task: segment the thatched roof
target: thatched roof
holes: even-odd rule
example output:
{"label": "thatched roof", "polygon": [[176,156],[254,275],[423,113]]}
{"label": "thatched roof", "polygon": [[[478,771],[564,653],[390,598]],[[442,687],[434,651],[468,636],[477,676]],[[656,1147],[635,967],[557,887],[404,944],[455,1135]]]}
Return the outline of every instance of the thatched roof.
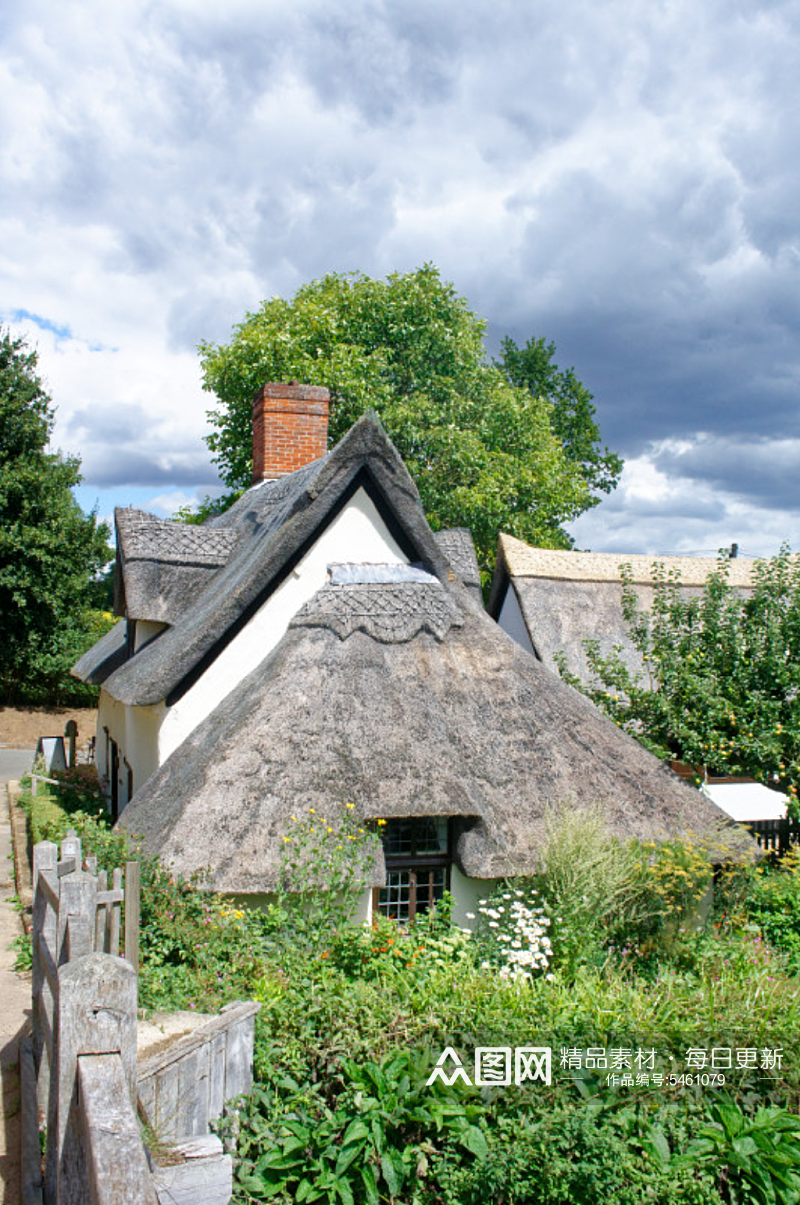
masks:
{"label": "thatched roof", "polygon": [[112,672],[123,664],[127,656],[127,625],[125,619],[120,619],[98,642],[84,654],[72,669],[72,674],[81,680],[94,685],[102,684]]}
{"label": "thatched roof", "polygon": [[[203,671],[292,570],[327,523],[362,485],[367,489],[404,553],[441,578],[463,575],[466,585],[480,588],[474,549],[469,532],[456,530],[433,535],[424,516],[416,486],[375,415],[364,415],[329,454],[278,480],[261,483],[246,492],[229,511],[203,526],[184,525],[132,510],[116,511],[121,575],[119,606],[129,618],[160,620],[171,626],[108,676],[104,684],[111,696],[128,705],[148,705],[175,700]],[[81,676],[83,661],[73,671]]]}
{"label": "thatched roof", "polygon": [[[455,860],[466,875],[483,878],[532,872],[544,834],[544,815],[549,802],[603,803],[611,832],[623,837],[653,838],[712,829],[726,818],[709,800],[687,785],[503,633],[460,584],[426,578],[403,580],[380,581],[344,575],[349,584],[325,586],[303,607],[272,654],[226,698],[134,796],[119,822],[183,874],[211,864],[213,886],[230,893],[261,893],[275,887],[283,835],[290,830],[290,817],[309,808],[333,820],[350,801],[364,819],[416,816],[458,816]],[[732,848],[747,849],[753,844],[740,828],[727,827]]]}
{"label": "thatched roof", "polygon": [[[621,564],[630,566],[636,594],[642,609],[650,609],[653,601],[653,570],[662,564],[668,575],[677,571],[686,595],[699,594],[710,574],[720,568],[717,558],[669,557],[538,549],[503,533],[499,541],[497,565],[488,607],[489,613],[498,618],[508,589],[514,590],[535,654],[547,667],[557,673],[555,653],[564,653],[568,670],[586,682],[590,677],[583,642],[587,637],[598,641],[602,655],[608,655],[617,644],[627,668],[637,672],[642,668],[641,658],[632,644],[622,610],[622,585]],[[728,562],[728,582],[742,592],[751,591],[753,560],[736,558]]]}
{"label": "thatched roof", "polygon": [[162,519],[136,508],[115,508],[118,556],[118,585],[117,610],[128,618],[174,624],[192,604],[216,573],[230,558],[240,539],[239,533],[234,528],[219,530]]}

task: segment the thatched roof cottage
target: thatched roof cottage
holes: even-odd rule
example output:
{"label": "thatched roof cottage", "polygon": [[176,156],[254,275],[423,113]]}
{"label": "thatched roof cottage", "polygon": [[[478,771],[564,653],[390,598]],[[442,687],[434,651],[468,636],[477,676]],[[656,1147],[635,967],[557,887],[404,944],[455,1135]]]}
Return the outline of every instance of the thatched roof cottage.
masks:
{"label": "thatched roof cottage", "polygon": [[[586,552],[534,548],[507,534],[499,535],[498,556],[487,610],[505,631],[549,669],[557,673],[555,654],[563,653],[568,671],[587,683],[591,677],[586,658],[584,640],[597,640],[602,655],[607,656],[618,645],[623,662],[635,673],[642,669],[641,658],[630,638],[622,607],[623,583],[621,565],[630,567],[633,586],[640,608],[650,610],[654,598],[653,573],[661,565],[667,577],[678,573],[684,595],[699,595],[710,574],[719,568],[718,558]],[[727,563],[729,583],[743,594],[752,592],[753,560],[734,558]]]}
{"label": "thatched roof cottage", "polygon": [[[329,452],[324,452],[328,402],[322,390],[269,385],[256,398],[254,461],[259,478],[228,513],[192,529],[131,510],[117,511],[120,624],[75,667],[80,678],[101,683],[97,759],[122,825],[182,873],[208,866],[216,889],[253,898],[275,889],[281,842],[293,813],[309,807],[334,821],[348,801],[364,819],[384,818],[385,854],[364,907],[403,916],[424,910],[450,887],[459,921],[496,878],[534,871],[549,802],[603,802],[612,832],[645,838],[709,829],[725,818],[713,804],[676,777],[511,639],[482,609],[475,555],[468,532],[431,532],[414,483],[375,416],[366,416]],[[315,459],[294,468],[286,453],[298,428]]]}

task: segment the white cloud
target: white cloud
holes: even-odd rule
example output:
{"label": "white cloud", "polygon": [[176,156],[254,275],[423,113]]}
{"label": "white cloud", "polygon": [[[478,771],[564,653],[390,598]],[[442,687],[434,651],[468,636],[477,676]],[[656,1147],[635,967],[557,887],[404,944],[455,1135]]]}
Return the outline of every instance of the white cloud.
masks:
{"label": "white cloud", "polygon": [[[266,295],[285,294],[324,271],[360,269],[375,275],[433,260],[490,323],[492,337],[546,335],[595,394],[604,437],[630,457],[619,498],[581,521],[593,532],[604,509],[635,538],[641,506],[671,506],[689,491],[699,504],[686,538],[713,544],[728,518],[763,529],[795,521],[787,468],[778,485],[742,461],[751,446],[798,439],[800,248],[797,8],[786,2],[567,3],[541,7],[473,0],[470,4],[359,0],[338,9],[321,0],[274,3],[165,0],[158,5],[90,0],[78,7],[34,0],[7,15],[0,51],[4,199],[0,215],[0,285],[5,321],[22,310],[70,333],[60,336],[23,319],[13,327],[31,333],[59,410],[54,442],[83,456],[88,487],[203,491],[211,477],[202,439],[209,398],[201,392],[195,343],[220,338]],[[738,453],[717,456],[708,477],[665,441],[699,442],[698,432]]]}

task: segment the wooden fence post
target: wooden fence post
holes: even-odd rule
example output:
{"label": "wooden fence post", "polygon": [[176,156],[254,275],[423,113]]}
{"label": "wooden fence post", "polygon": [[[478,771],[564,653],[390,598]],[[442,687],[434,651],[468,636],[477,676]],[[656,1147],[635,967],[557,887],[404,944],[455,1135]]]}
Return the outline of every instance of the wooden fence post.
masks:
{"label": "wooden fence post", "polygon": [[84,1205],[88,1198],[86,1157],[77,1088],[78,1058],[82,1055],[118,1053],[122,1063],[125,1086],[130,1102],[136,1101],[137,995],[137,975],[124,959],[102,954],[91,954],[59,967],[58,1056],[57,1117],[55,1133],[48,1132],[48,1165],[46,1171],[47,1199],[60,1205]]}
{"label": "wooden fence post", "polygon": [[125,865],[124,893],[125,919],[125,934],[124,941],[125,957],[138,973],[139,967],[140,888],[140,863],[135,861],[128,861]]}
{"label": "wooden fence post", "polygon": [[[77,870],[61,878],[60,884],[56,962],[60,966],[71,958],[91,953],[92,949],[95,924],[97,881],[95,877],[81,870]],[[67,936],[70,922],[75,933],[74,921],[79,918],[90,925],[91,939],[88,943],[84,940],[78,955],[78,950],[68,951]]]}
{"label": "wooden fence post", "polygon": [[44,1032],[53,1033],[55,1021],[54,995],[44,971],[41,944],[52,950],[56,948],[57,926],[56,916],[39,884],[39,875],[43,875],[53,890],[58,893],[57,868],[58,848],[53,842],[40,842],[33,849],[33,879],[34,897],[32,917],[32,1008],[34,1061],[37,1071],[37,1096],[39,1108],[47,1116],[50,1075],[50,1061]]}

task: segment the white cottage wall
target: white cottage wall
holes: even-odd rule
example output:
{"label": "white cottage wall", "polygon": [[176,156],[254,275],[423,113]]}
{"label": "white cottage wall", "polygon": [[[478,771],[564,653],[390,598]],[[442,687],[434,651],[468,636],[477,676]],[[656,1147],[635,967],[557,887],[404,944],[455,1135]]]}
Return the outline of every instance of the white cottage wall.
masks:
{"label": "white cottage wall", "polygon": [[328,565],[337,562],[360,563],[408,563],[408,559],[395,541],[368,494],[362,487],[324,531],[291,573],[179,701],[166,711],[158,736],[158,765],[162,763],[219,704],[278,644],[295,614],[326,582]]}
{"label": "white cottage wall", "polygon": [[528,631],[514,587],[509,582],[498,620],[499,627],[509,635],[529,653],[536,655]]}

